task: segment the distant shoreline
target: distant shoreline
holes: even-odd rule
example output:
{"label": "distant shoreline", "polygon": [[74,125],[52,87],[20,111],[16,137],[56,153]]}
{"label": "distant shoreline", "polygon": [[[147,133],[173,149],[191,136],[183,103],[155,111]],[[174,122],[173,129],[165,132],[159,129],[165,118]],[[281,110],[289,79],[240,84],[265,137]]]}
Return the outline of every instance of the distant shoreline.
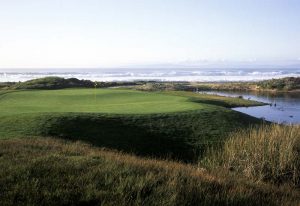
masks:
{"label": "distant shoreline", "polygon": [[89,69],[73,70],[56,69],[30,71],[20,71],[16,72],[10,71],[0,71],[0,82],[24,82],[29,80],[47,77],[77,78],[78,79],[105,82],[134,82],[139,81],[172,82],[198,82],[208,83],[243,82],[256,82],[274,78],[276,79],[290,77],[300,77],[300,68],[296,69],[281,68],[275,69],[251,69],[247,68],[233,69],[216,69],[178,68],[166,69],[161,68],[145,69],[142,68],[138,69],[131,68],[121,69],[103,69],[93,70]]}
{"label": "distant shoreline", "polygon": [[288,77],[279,79],[275,79],[253,82],[210,82],[212,83],[204,82],[189,82],[185,81],[179,82],[157,81],[125,81],[105,82],[86,80],[82,80],[75,78],[67,78],[57,77],[49,76],[51,77],[40,78],[23,82],[14,82],[0,83],[0,89],[52,89],[75,88],[96,88],[119,87],[131,87],[134,89],[148,91],[176,90],[181,91],[203,91],[207,90],[220,91],[244,91],[267,92],[300,92],[300,77]]}

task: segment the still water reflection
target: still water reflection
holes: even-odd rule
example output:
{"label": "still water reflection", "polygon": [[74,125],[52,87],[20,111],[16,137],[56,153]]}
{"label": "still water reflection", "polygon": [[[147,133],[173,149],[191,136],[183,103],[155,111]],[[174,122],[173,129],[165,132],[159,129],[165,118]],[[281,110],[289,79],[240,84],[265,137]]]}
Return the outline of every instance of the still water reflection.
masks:
{"label": "still water reflection", "polygon": [[221,95],[222,96],[228,96],[232,97],[243,96],[244,99],[248,99],[262,102],[269,103],[270,105],[250,107],[241,107],[234,108],[232,109],[258,118],[263,118],[267,120],[272,122],[289,124],[291,123],[300,124],[300,93],[281,93],[259,92],[238,92],[232,91],[228,92],[210,91],[205,92],[205,93]]}

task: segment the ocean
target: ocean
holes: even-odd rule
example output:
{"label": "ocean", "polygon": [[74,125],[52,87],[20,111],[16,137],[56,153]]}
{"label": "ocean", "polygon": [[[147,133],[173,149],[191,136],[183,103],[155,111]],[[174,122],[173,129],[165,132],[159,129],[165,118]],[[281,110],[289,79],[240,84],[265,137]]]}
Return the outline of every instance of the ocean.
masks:
{"label": "ocean", "polygon": [[118,69],[114,68],[115,69],[38,69],[33,70],[25,69],[4,69],[0,70],[0,82],[21,82],[33,79],[49,76],[57,76],[67,78],[75,78],[96,81],[103,81],[107,82],[114,81],[139,81],[143,80],[148,81],[178,81],[201,82],[220,82],[243,81],[257,81],[275,78],[290,77],[300,77],[300,69],[223,69],[182,69],[178,68],[174,69],[152,69],[150,68],[146,69],[142,68],[140,69],[136,68],[134,69],[122,68]]}

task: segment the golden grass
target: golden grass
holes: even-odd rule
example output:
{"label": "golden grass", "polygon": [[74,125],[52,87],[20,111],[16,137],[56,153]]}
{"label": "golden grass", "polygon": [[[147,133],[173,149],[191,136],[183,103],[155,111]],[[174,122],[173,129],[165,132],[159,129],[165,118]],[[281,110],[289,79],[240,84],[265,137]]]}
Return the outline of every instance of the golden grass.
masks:
{"label": "golden grass", "polygon": [[242,130],[238,132],[231,134],[229,139],[225,142],[223,152],[209,151],[212,156],[210,163],[212,164],[217,163],[228,169],[242,174],[248,177],[259,181],[262,180],[271,181],[277,183],[290,183],[299,187],[300,179],[300,126],[294,125],[286,126],[275,124],[270,125],[264,125],[260,127],[254,127],[247,130]]}
{"label": "golden grass", "polygon": [[97,148],[78,142],[72,142],[48,138],[36,138],[32,139],[12,139],[0,141],[0,167],[5,169],[0,170],[0,205],[107,205],[256,205],[297,205],[300,200],[299,192],[286,188],[280,188],[267,184],[255,183],[230,177],[219,177],[193,165],[161,160],[142,158],[127,154]]}

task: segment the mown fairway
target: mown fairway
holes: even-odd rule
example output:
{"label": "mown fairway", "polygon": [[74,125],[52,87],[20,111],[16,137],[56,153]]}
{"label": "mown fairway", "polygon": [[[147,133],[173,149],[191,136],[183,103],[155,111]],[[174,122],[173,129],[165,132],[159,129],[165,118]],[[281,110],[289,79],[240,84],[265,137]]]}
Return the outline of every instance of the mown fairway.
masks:
{"label": "mown fairway", "polygon": [[175,112],[199,109],[203,107],[199,104],[190,101],[185,97],[175,96],[129,90],[107,89],[66,89],[62,90],[50,90],[28,91],[16,91],[4,94],[0,96],[0,114],[4,115],[25,113],[48,112],[77,112],[100,113],[129,114],[141,114],[160,113]]}
{"label": "mown fairway", "polygon": [[226,107],[254,104],[252,102],[235,98],[225,98],[194,94],[190,92],[168,93],[148,92],[120,89],[65,89],[61,90],[28,90],[22,91],[14,90],[0,94],[0,138],[6,138],[36,136],[52,136],[66,139],[83,140],[97,146],[111,148],[142,155],[161,157],[172,157],[186,161],[193,161],[198,159],[208,145],[221,143],[226,137],[228,133],[241,127],[245,127],[259,122],[257,119],[225,108]]}

